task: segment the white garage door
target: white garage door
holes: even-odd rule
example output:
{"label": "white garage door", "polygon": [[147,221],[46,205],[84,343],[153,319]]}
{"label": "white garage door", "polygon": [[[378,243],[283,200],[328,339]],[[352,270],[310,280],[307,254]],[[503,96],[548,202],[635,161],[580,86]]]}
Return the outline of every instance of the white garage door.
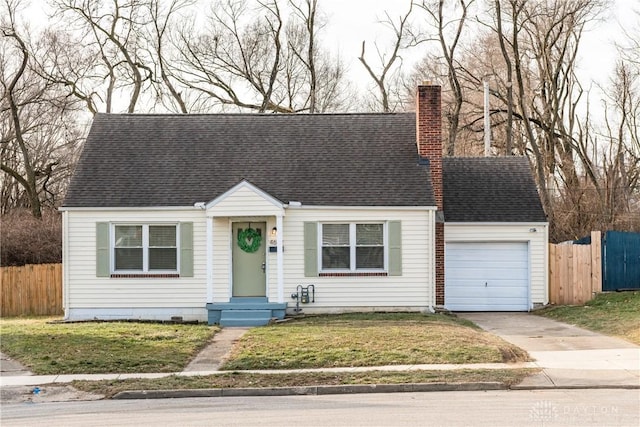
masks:
{"label": "white garage door", "polygon": [[529,307],[529,281],[528,248],[527,243],[515,242],[501,243],[445,243],[445,308],[454,311],[527,311]]}

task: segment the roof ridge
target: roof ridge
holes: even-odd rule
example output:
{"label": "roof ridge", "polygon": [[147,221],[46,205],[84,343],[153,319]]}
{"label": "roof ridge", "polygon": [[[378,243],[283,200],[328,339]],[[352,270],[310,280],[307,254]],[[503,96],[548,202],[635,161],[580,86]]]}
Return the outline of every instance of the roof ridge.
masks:
{"label": "roof ridge", "polygon": [[105,113],[101,112],[96,114],[103,117],[113,117],[117,116],[126,117],[136,117],[136,118],[148,116],[149,117],[189,117],[212,116],[243,117],[311,117],[334,116],[382,116],[405,115],[412,115],[416,113],[412,112],[393,112],[389,113],[379,112],[339,112],[317,113],[298,113],[286,114],[264,113]]}

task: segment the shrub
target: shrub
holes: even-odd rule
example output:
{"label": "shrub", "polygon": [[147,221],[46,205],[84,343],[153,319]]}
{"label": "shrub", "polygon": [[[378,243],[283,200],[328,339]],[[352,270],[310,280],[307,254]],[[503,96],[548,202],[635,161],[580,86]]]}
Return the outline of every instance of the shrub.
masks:
{"label": "shrub", "polygon": [[0,266],[16,266],[28,264],[60,263],[62,259],[62,229],[60,213],[52,209],[43,211],[42,219],[34,218],[28,210],[14,210],[2,216],[0,248]]}

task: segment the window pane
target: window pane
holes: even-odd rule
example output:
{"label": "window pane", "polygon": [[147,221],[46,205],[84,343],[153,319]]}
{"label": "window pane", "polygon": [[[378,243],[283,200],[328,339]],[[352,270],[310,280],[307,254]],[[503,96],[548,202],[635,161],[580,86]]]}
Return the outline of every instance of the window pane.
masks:
{"label": "window pane", "polygon": [[350,247],[322,247],[322,269],[350,269]]}
{"label": "window pane", "polygon": [[149,226],[149,246],[155,247],[157,246],[172,247],[176,246],[176,226]]}
{"label": "window pane", "polygon": [[356,239],[357,245],[383,245],[383,228],[382,224],[356,224]]}
{"label": "window pane", "polygon": [[115,226],[115,247],[142,247],[142,226]]}
{"label": "window pane", "polygon": [[349,224],[323,224],[322,229],[322,246],[349,246]]}
{"label": "window pane", "polygon": [[149,270],[177,270],[177,250],[174,248],[149,248]]}
{"label": "window pane", "polygon": [[357,247],[356,250],[356,269],[384,269],[384,252],[383,247]]}
{"label": "window pane", "polygon": [[115,248],[115,270],[142,270],[143,266],[142,248]]}

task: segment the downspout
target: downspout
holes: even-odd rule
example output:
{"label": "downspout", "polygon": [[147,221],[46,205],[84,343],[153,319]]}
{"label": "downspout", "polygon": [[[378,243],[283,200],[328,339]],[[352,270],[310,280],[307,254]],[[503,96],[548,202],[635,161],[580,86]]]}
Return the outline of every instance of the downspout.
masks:
{"label": "downspout", "polygon": [[69,257],[68,255],[69,247],[68,235],[69,229],[68,211],[63,210],[62,213],[62,288],[63,286],[62,304],[64,312],[64,319],[69,320],[69,271],[68,267]]}
{"label": "downspout", "polygon": [[276,226],[277,232],[276,239],[277,253],[276,251],[277,271],[277,293],[278,303],[284,303],[284,270],[283,237],[283,215],[279,214],[280,215],[276,215]]}
{"label": "downspout", "polygon": [[206,216],[206,283],[206,287],[207,303],[213,303],[213,236],[214,218]]}

